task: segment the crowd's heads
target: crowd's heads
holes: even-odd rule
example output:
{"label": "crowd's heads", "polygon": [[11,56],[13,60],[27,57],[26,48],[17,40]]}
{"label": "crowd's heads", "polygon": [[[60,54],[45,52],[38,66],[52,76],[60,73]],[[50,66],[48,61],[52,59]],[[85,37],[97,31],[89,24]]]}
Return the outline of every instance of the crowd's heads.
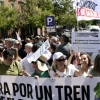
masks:
{"label": "crowd's heads", "polygon": [[11,48],[12,51],[14,51],[14,59],[16,60],[18,57],[18,49],[16,48]]}
{"label": "crowd's heads", "polygon": [[27,43],[26,42],[25,47],[32,48],[33,46],[33,44],[31,43]]}
{"label": "crowd's heads", "polygon": [[50,43],[56,43],[57,41],[57,37],[53,36],[52,36],[50,40]]}
{"label": "crowd's heads", "polygon": [[22,41],[22,48],[25,48],[25,43],[26,45],[27,41]]}
{"label": "crowd's heads", "polygon": [[50,46],[50,50],[51,52],[55,52],[56,48],[57,48],[57,44],[55,43],[51,43]]}
{"label": "crowd's heads", "polygon": [[67,43],[70,41],[70,38],[67,34],[63,33],[61,37],[64,42]]}
{"label": "crowd's heads", "polygon": [[32,51],[32,52],[36,52],[40,47],[41,46],[37,44],[33,44]]}
{"label": "crowd's heads", "polygon": [[9,57],[7,56],[12,56],[16,53],[11,49],[5,49],[3,53],[3,58],[6,59]]}
{"label": "crowd's heads", "polygon": [[14,46],[15,48],[19,48],[20,42],[17,40],[14,41]]}
{"label": "crowd's heads", "polygon": [[53,56],[53,60],[56,60],[63,56],[66,60],[66,56],[62,53],[60,52],[56,52]]}
{"label": "crowd's heads", "polygon": [[10,48],[13,46],[15,39],[10,38],[6,38],[5,41],[5,47],[9,49]]}
{"label": "crowd's heads", "polygon": [[35,38],[35,42],[41,41],[40,40],[40,36],[36,36]]}
{"label": "crowd's heads", "polygon": [[81,53],[80,56],[80,63],[83,64],[88,65],[88,67],[92,66],[93,64],[90,57],[87,53]]}
{"label": "crowd's heads", "polygon": [[28,53],[32,52],[33,43],[32,45],[32,43],[28,43],[26,44],[25,45],[25,49],[26,53]]}
{"label": "crowd's heads", "polygon": [[15,52],[13,50],[9,49],[5,49],[3,53],[3,59],[5,64],[7,65],[11,65],[15,58],[14,56]]}
{"label": "crowd's heads", "polygon": [[53,58],[53,62],[51,68],[53,70],[55,70],[59,67],[57,66],[64,67],[65,67],[65,63],[66,57],[63,53],[59,52],[55,52],[57,53],[54,53]]}
{"label": "crowd's heads", "polygon": [[26,38],[26,42],[29,43],[31,42],[31,39],[30,38]]}

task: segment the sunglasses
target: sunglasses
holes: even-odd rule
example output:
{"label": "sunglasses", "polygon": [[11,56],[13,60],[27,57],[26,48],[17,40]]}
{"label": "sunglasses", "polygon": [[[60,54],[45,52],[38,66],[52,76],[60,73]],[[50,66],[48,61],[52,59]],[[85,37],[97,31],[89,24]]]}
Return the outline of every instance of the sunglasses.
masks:
{"label": "sunglasses", "polygon": [[65,59],[57,59],[58,62],[62,62],[63,61],[64,63]]}
{"label": "sunglasses", "polygon": [[32,61],[33,64],[36,64],[36,62]]}

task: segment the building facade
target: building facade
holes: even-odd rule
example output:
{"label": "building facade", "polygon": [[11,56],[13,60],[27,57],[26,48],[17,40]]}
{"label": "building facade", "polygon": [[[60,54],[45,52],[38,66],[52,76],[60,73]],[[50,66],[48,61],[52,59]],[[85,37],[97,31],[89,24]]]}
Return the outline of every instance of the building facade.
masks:
{"label": "building facade", "polygon": [[[22,4],[26,2],[26,0],[0,0],[0,5],[4,5],[8,7],[13,9],[13,8],[17,9],[17,11],[21,13]],[[42,32],[42,35],[46,35],[44,34],[45,28],[43,26],[41,29],[39,28],[36,29],[36,35],[41,35]],[[18,32],[19,36],[21,34],[23,34],[20,30],[20,28],[18,28]],[[11,36],[10,29],[7,34]]]}
{"label": "building facade", "polygon": [[18,9],[16,10],[21,11],[21,6],[24,2],[25,4],[25,0],[0,0],[0,5],[6,5],[8,7]]}

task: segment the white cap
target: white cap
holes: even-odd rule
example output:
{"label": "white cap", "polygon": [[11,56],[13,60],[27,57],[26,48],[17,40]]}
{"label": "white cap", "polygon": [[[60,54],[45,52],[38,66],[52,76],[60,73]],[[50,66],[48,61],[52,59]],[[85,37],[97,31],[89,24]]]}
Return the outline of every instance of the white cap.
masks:
{"label": "white cap", "polygon": [[57,53],[54,53],[53,58],[53,60],[60,58],[62,56],[66,57],[63,53],[59,52],[55,52]]}
{"label": "white cap", "polygon": [[33,44],[32,43],[28,43],[24,46],[26,46],[30,48],[34,47],[33,46]]}

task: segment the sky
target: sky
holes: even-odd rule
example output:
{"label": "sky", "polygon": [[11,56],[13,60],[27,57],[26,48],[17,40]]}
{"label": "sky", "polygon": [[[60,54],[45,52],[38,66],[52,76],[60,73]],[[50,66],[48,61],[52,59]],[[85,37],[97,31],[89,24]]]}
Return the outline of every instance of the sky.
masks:
{"label": "sky", "polygon": [[71,0],[74,1],[73,6],[75,10],[75,0]]}

